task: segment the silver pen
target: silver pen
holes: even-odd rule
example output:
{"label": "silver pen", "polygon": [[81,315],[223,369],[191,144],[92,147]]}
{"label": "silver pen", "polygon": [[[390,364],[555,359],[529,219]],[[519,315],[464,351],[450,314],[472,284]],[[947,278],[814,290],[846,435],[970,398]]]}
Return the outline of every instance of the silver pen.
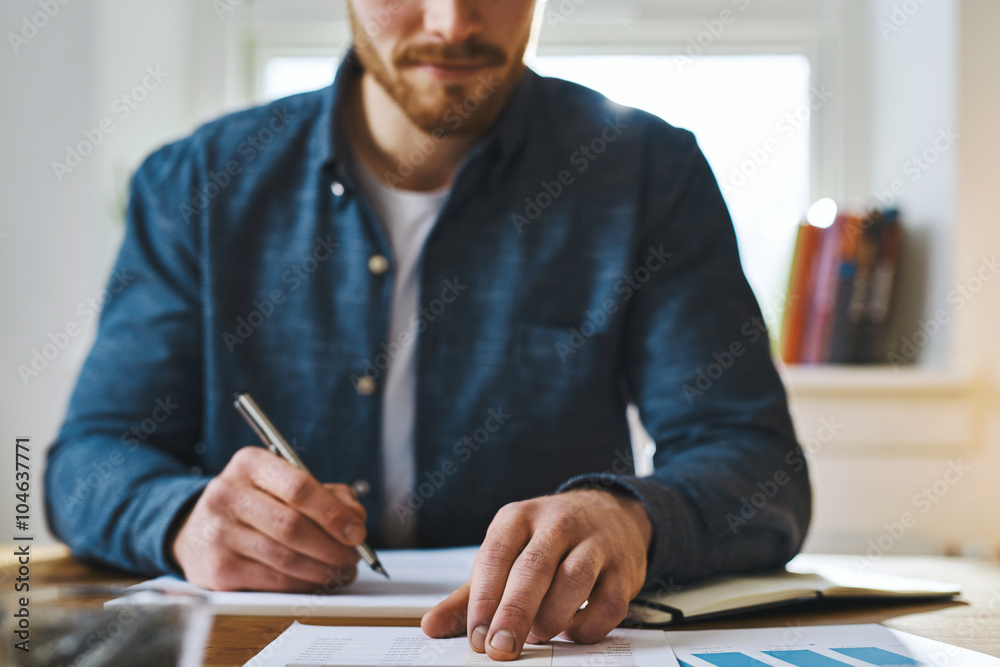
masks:
{"label": "silver pen", "polygon": [[[234,406],[243,417],[266,446],[275,454],[281,457],[291,465],[308,473],[308,470],[294,450],[259,407],[250,395],[245,392],[237,392],[234,397]],[[376,554],[365,542],[353,547],[361,558],[375,571],[389,579],[389,575],[380,562]]]}

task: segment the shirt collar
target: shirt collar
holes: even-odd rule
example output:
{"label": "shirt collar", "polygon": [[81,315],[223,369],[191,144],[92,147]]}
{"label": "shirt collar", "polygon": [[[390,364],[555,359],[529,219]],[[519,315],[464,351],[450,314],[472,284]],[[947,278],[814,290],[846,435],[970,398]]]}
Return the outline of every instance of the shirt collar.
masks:
{"label": "shirt collar", "polygon": [[342,180],[349,175],[347,167],[351,155],[348,142],[344,120],[350,84],[361,74],[362,69],[353,48],[347,52],[339,67],[333,83],[324,97],[321,118],[316,138],[323,155],[321,165],[326,175],[332,180]]}
{"label": "shirt collar", "polygon": [[527,137],[531,115],[531,101],[538,77],[537,73],[526,67],[521,78],[512,92],[503,111],[483,141],[492,142],[496,147],[496,162],[493,169],[494,178],[499,177],[507,168]]}
{"label": "shirt collar", "polygon": [[[341,62],[332,85],[326,92],[323,99],[320,121],[316,136],[321,158],[320,165],[329,179],[352,181],[349,168],[351,154],[344,120],[349,88],[363,71],[355,52],[352,47]],[[494,178],[498,178],[506,169],[526,138],[532,91],[539,76],[527,67],[494,125],[484,136],[478,147],[487,150],[494,150],[495,161],[492,173]]]}

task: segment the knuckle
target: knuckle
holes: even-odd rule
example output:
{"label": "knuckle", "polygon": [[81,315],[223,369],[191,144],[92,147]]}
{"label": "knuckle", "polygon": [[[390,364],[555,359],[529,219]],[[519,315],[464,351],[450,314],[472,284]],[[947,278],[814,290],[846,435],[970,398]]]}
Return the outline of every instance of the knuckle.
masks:
{"label": "knuckle", "polygon": [[553,519],[552,530],[558,533],[566,535],[574,535],[587,528],[587,521],[582,508],[575,507],[567,507],[558,512]]}
{"label": "knuckle", "polygon": [[285,499],[291,504],[295,506],[299,506],[305,503],[309,496],[311,490],[310,481],[306,475],[297,473],[299,471],[292,471],[286,477],[284,487]]}
{"label": "knuckle", "polygon": [[527,548],[522,552],[517,561],[517,568],[530,575],[544,575],[548,573],[552,570],[553,566],[550,555],[552,552],[547,544],[540,544],[540,545]]}
{"label": "knuckle", "polygon": [[564,576],[572,586],[589,591],[592,589],[598,575],[598,571],[596,560],[592,555],[578,557],[564,563],[563,570]]}
{"label": "knuckle", "polygon": [[293,542],[299,533],[302,522],[301,517],[298,513],[293,510],[280,509],[276,510],[272,518],[273,532],[276,539],[283,543]]}
{"label": "knuckle", "polygon": [[611,624],[610,628],[616,626],[626,617],[628,609],[628,599],[623,595],[616,594],[603,597],[590,603],[594,605],[594,613],[600,618]]}
{"label": "knuckle", "polygon": [[287,548],[273,547],[270,550],[270,561],[281,570],[295,570],[299,564],[300,559],[296,553]]}
{"label": "knuckle", "polygon": [[201,499],[204,500],[206,507],[214,509],[223,505],[227,502],[230,494],[229,482],[224,478],[220,476],[215,478],[208,483],[202,493]]}
{"label": "knuckle", "polygon": [[226,468],[242,469],[247,466],[253,465],[256,460],[258,455],[265,450],[257,447],[246,446],[236,451]]}
{"label": "knuckle", "polygon": [[539,615],[534,619],[534,623],[532,628],[532,632],[539,637],[545,639],[550,639],[560,633],[565,627],[554,618],[548,615]]}
{"label": "knuckle", "polygon": [[499,622],[498,627],[510,627],[510,625],[506,625],[504,621],[511,621],[514,628],[524,627],[528,627],[534,619],[536,611],[531,604],[530,600],[521,595],[514,595],[504,602],[498,610],[497,617],[503,620]]}
{"label": "knuckle", "polygon": [[499,568],[512,563],[518,554],[515,549],[508,544],[501,540],[492,540],[481,546],[476,556],[476,561],[490,569]]}
{"label": "knuckle", "polygon": [[501,597],[484,592],[471,598],[468,608],[468,617],[474,619],[484,619],[487,623],[501,603]]}
{"label": "knuckle", "polygon": [[268,569],[265,577],[270,581],[270,585],[273,590],[285,591],[298,590],[302,587],[301,582],[279,572]]}
{"label": "knuckle", "polygon": [[339,528],[340,524],[347,518],[344,508],[340,503],[335,500],[324,506],[321,516],[322,518],[322,525],[328,528],[333,527]]}
{"label": "knuckle", "polygon": [[503,524],[515,521],[520,517],[525,510],[525,501],[518,501],[509,503],[501,507],[495,516],[495,521]]}
{"label": "knuckle", "polygon": [[325,483],[323,486],[332,493],[339,494],[345,494],[351,496],[356,496],[355,492],[353,487],[347,484],[339,483]]}

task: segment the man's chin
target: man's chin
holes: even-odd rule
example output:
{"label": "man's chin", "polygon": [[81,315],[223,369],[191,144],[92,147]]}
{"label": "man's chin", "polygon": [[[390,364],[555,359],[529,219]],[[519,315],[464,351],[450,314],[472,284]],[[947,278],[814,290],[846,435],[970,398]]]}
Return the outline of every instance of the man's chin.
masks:
{"label": "man's chin", "polygon": [[440,136],[465,136],[481,134],[489,129],[495,120],[497,114],[487,114],[480,110],[476,113],[468,113],[462,106],[461,102],[453,102],[444,107],[413,109],[406,110],[408,116],[413,123],[429,134],[434,134]]}
{"label": "man's chin", "polygon": [[454,136],[478,134],[488,130],[498,115],[492,105],[487,104],[464,86],[460,87],[449,86],[447,92],[410,97],[403,105],[403,111],[411,121],[426,132]]}

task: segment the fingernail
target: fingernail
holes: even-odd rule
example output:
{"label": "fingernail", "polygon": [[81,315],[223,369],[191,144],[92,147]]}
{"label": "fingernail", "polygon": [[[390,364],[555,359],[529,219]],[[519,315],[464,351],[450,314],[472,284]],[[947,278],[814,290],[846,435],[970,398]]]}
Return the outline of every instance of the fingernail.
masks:
{"label": "fingernail", "polygon": [[360,523],[352,522],[347,524],[344,530],[344,539],[351,543],[360,543],[362,540],[364,532],[364,528]]}
{"label": "fingernail", "polygon": [[513,653],[515,650],[515,638],[511,631],[507,630],[499,630],[494,634],[490,643],[493,648],[499,651],[509,653]]}
{"label": "fingernail", "polygon": [[473,646],[478,650],[485,651],[485,642],[488,631],[488,626],[484,625],[479,625],[474,630],[471,639]]}

